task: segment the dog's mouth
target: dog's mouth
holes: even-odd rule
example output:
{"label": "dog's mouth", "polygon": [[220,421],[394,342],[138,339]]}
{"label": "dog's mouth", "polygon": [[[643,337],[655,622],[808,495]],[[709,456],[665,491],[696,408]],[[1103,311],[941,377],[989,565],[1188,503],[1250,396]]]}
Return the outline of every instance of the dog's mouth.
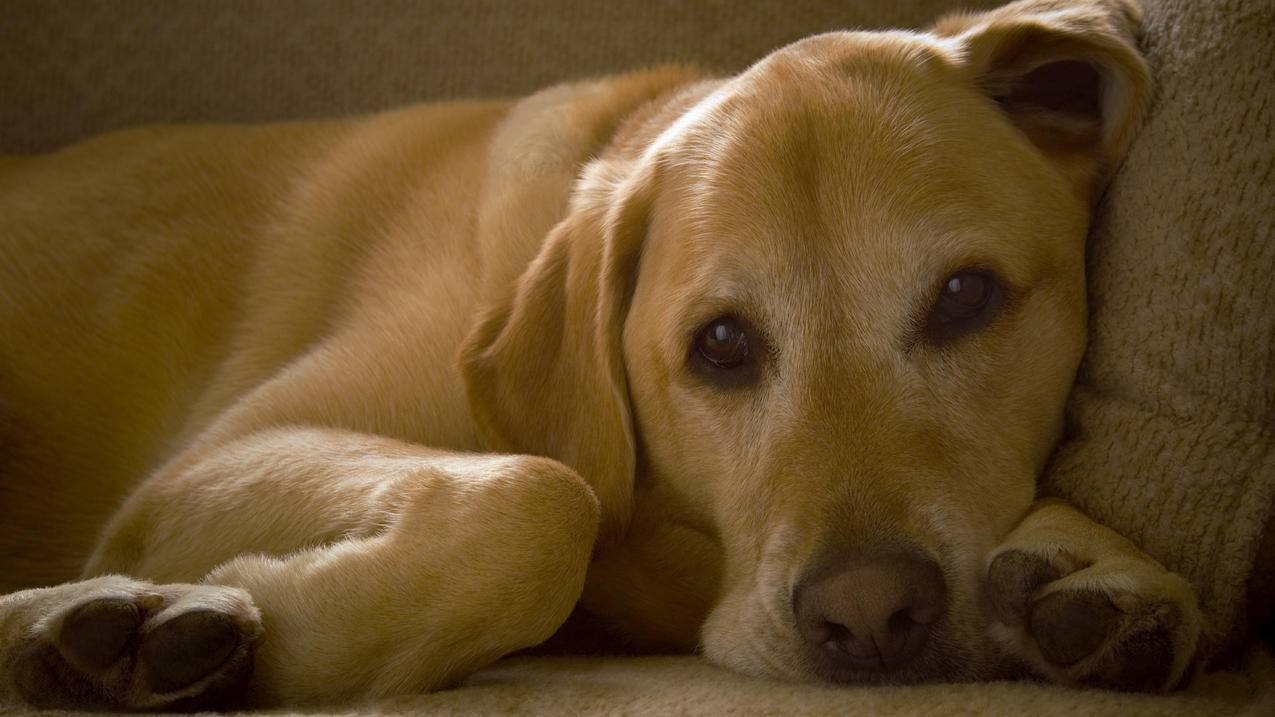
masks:
{"label": "dog's mouth", "polygon": [[982,670],[974,650],[953,638],[949,620],[945,617],[928,626],[930,632],[925,642],[905,657],[891,655],[865,639],[856,645],[852,638],[831,632],[833,637],[822,644],[811,644],[799,635],[805,657],[813,676],[821,681],[850,685],[903,685],[948,682],[962,682],[980,679]]}

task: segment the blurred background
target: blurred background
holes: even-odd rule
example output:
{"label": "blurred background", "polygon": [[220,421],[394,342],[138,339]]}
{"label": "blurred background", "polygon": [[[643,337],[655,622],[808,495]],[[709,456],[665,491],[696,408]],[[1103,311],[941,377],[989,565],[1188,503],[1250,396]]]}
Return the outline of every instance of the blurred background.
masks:
{"label": "blurred background", "polygon": [[502,0],[5,0],[0,7],[0,153],[44,152],[82,137],[110,129],[161,121],[258,122],[362,113],[425,100],[520,95],[562,81],[681,60],[726,72],[738,71],[776,47],[810,34],[836,29],[925,26],[948,10],[997,6],[999,0],[760,0]]}

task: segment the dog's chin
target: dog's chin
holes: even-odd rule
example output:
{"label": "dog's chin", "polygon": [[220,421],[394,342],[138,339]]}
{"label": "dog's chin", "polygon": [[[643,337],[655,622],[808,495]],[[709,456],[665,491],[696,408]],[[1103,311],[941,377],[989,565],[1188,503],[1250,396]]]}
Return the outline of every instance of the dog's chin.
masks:
{"label": "dog's chin", "polygon": [[922,651],[906,663],[890,669],[876,670],[853,669],[817,646],[803,646],[803,655],[813,680],[848,685],[906,685],[976,681],[990,676],[990,669],[978,651],[947,637],[948,633],[942,624],[935,624],[935,633]]}
{"label": "dog's chin", "polygon": [[820,682],[847,685],[911,685],[933,683],[969,682],[996,678],[1000,673],[987,642],[969,638],[964,630],[951,629],[944,620],[934,625],[934,631],[925,647],[906,664],[887,670],[864,670],[850,668],[816,646],[806,644],[795,634],[780,636],[772,632],[764,638],[740,639],[742,635],[705,635],[705,654],[709,660],[730,669],[756,676],[793,682]]}

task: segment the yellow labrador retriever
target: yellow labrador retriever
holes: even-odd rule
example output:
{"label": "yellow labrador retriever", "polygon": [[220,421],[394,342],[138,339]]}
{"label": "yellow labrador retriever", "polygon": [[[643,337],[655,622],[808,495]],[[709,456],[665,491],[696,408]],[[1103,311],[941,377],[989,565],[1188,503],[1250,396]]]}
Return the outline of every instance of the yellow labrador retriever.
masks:
{"label": "yellow labrador retriever", "polygon": [[43,157],[0,161],[0,588],[0,702],[44,707],[141,709],[312,703],[442,688],[501,656],[568,632],[624,649],[700,649],[710,660],[754,674],[845,682],[965,681],[1025,670],[1058,682],[1158,691],[1181,683],[1203,632],[1192,588],[1125,540],[1060,502],[1034,503],[1034,483],[1061,431],[1063,404],[1085,344],[1084,242],[1093,196],[1126,145],[1150,94],[1148,73],[1133,43],[1139,12],[1130,2],[1038,0],[944,20],[927,32],[833,32],[786,46],[732,79],[671,68],[552,88],[522,101],[425,105],[357,120],[255,127],[159,127],[116,133]]}

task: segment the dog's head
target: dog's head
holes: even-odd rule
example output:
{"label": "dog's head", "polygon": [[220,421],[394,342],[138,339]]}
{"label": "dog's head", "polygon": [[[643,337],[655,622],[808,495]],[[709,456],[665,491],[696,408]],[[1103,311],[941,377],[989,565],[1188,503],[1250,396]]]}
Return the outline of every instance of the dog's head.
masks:
{"label": "dog's head", "polygon": [[1149,91],[1147,72],[1132,43],[1137,12],[1124,3],[1041,1],[945,20],[928,33],[832,33],[779,49],[735,79],[690,86],[637,113],[579,179],[567,218],[555,228],[509,299],[492,308],[471,335],[461,359],[475,416],[498,448],[555,457],[576,469],[594,488],[604,509],[604,532],[583,602],[641,638],[675,643],[698,639],[711,658],[747,671],[848,681],[904,681],[977,675],[985,642],[978,594],[985,555],[1025,512],[1034,495],[1034,482],[1060,432],[1063,405],[1085,344],[1084,242],[1094,193],[1127,142]]}

